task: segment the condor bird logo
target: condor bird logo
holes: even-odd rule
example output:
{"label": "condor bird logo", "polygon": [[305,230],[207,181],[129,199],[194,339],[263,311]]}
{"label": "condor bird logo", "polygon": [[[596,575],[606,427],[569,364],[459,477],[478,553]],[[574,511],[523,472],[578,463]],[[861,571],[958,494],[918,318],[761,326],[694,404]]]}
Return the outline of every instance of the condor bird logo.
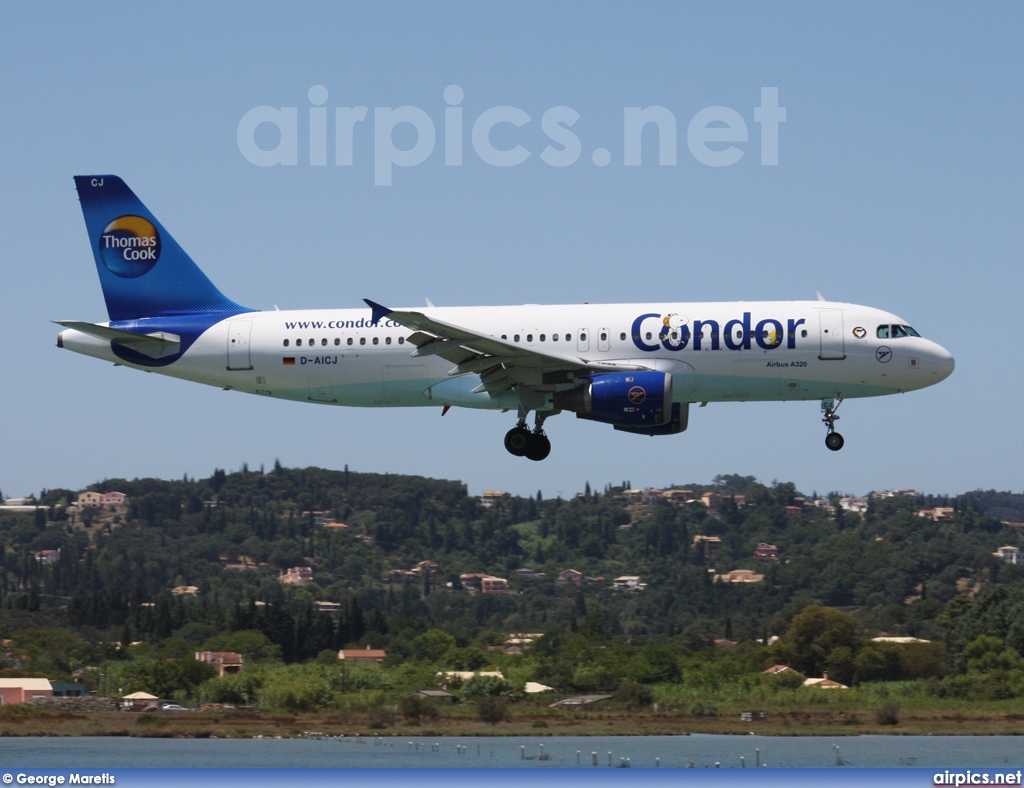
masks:
{"label": "condor bird logo", "polygon": [[640,386],[634,386],[628,391],[627,396],[631,405],[640,405],[646,400],[646,392],[644,388]]}
{"label": "condor bird logo", "polygon": [[159,234],[153,224],[143,217],[132,215],[125,215],[112,220],[104,229],[99,240],[99,252],[105,266],[111,273],[123,278],[137,278],[149,272],[159,260],[161,246]]}

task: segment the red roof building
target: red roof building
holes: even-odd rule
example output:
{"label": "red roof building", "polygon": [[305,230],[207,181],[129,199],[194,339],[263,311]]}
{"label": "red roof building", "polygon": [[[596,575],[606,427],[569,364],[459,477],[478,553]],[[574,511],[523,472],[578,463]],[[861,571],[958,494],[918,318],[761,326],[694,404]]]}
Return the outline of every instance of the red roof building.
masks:
{"label": "red roof building", "polygon": [[217,669],[219,677],[238,674],[244,670],[244,658],[242,654],[231,652],[220,652],[206,651],[204,652],[196,652],[195,656],[196,660],[212,665]]}
{"label": "red roof building", "polygon": [[345,649],[339,650],[338,655],[339,660],[348,660],[359,663],[376,664],[382,662],[387,656],[386,651],[381,649],[373,649],[368,647],[364,649]]}

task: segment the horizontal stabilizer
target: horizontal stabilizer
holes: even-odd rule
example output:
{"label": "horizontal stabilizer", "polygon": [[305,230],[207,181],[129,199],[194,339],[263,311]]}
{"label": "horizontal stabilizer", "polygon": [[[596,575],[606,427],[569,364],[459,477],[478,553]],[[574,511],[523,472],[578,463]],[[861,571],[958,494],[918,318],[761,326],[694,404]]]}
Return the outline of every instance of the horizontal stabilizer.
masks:
{"label": "horizontal stabilizer", "polygon": [[104,340],[115,342],[152,358],[161,358],[179,353],[180,347],[180,339],[178,335],[166,332],[156,332],[148,334],[139,334],[123,330],[81,321],[58,321],[53,322],[70,329]]}

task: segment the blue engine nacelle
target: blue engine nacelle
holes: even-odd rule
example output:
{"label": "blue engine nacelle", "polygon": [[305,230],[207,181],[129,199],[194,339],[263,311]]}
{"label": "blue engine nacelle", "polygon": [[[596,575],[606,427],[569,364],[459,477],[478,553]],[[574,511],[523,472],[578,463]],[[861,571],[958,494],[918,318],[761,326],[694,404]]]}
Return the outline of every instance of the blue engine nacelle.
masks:
{"label": "blue engine nacelle", "polygon": [[672,422],[672,376],[661,372],[644,371],[600,374],[593,377],[583,395],[576,411],[578,416],[632,430],[660,427]]}
{"label": "blue engine nacelle", "polygon": [[613,426],[615,430],[650,436],[661,435],[670,435],[682,432],[687,428],[689,403],[676,403],[672,403],[670,420],[662,425],[654,426],[637,426],[617,424]]}

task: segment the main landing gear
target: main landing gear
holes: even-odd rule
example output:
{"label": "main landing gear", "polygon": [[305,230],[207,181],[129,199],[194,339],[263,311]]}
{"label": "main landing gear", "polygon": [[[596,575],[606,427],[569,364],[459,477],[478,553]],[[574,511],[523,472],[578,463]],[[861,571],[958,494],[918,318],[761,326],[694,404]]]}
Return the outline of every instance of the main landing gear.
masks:
{"label": "main landing gear", "polygon": [[540,461],[544,459],[550,454],[551,448],[550,441],[542,430],[543,419],[538,413],[536,426],[532,432],[528,429],[525,418],[521,418],[517,425],[506,433],[504,440],[505,449],[515,456],[524,456],[533,461]]}
{"label": "main landing gear", "polygon": [[831,398],[827,398],[822,400],[821,406],[823,415],[822,421],[826,424],[828,431],[825,440],[825,444],[828,449],[832,451],[838,451],[843,448],[845,442],[843,436],[835,431],[835,422],[839,417],[836,413],[843,400],[840,397],[837,403]]}

